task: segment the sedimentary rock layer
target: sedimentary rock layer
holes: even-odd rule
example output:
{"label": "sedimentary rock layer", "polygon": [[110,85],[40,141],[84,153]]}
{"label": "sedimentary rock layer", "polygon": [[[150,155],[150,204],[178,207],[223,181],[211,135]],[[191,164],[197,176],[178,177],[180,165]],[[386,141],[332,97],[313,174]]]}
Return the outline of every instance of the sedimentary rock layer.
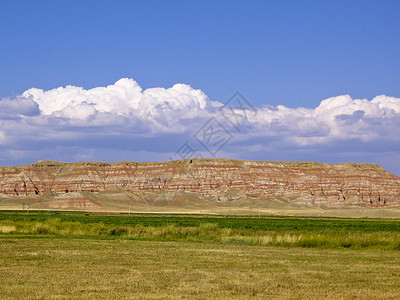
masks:
{"label": "sedimentary rock layer", "polygon": [[4,197],[14,196],[41,195],[46,193],[63,194],[74,192],[101,192],[120,189],[144,193],[183,192],[193,193],[209,201],[224,202],[245,198],[272,199],[280,199],[297,204],[334,207],[341,207],[351,205],[384,206],[400,206],[400,178],[386,171],[378,165],[346,163],[334,165],[310,162],[281,162],[247,161],[224,159],[194,159],[165,162],[144,163],[128,162],[106,163],[96,162],[64,163],[52,161],[40,161],[32,165],[5,167],[0,167],[0,194]]}

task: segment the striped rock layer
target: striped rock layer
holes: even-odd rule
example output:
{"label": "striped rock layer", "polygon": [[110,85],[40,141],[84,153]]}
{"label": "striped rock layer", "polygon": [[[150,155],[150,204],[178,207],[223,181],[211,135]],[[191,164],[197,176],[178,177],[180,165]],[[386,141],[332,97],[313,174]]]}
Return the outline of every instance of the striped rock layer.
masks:
{"label": "striped rock layer", "polygon": [[400,206],[400,178],[392,174],[375,164],[363,164],[347,163],[334,165],[310,162],[281,162],[247,161],[224,159],[192,159],[176,161],[143,163],[129,162],[106,163],[96,162],[65,163],[52,161],[40,161],[32,165],[0,167],[0,193],[2,197],[51,194],[57,195],[75,192],[99,192],[121,190],[144,193],[185,192],[194,194],[209,201],[225,202],[240,199],[278,199],[302,205],[334,207],[355,206]]}

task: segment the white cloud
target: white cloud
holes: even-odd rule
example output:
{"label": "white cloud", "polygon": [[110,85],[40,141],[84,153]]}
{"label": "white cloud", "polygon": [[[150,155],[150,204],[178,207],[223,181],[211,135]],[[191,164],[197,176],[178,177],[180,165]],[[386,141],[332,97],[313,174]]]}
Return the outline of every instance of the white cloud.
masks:
{"label": "white cloud", "polygon": [[11,119],[18,118],[18,116],[32,116],[36,115],[40,113],[38,103],[31,99],[27,99],[22,97],[18,97],[14,99],[2,99],[0,102],[0,119]]}
{"label": "white cloud", "polygon": [[70,118],[87,118],[98,113],[110,113],[125,116],[129,116],[134,112],[137,117],[154,117],[165,111],[172,112],[183,110],[191,115],[200,111],[206,108],[209,101],[206,95],[200,90],[196,90],[185,84],[176,84],[172,87],[168,89],[162,88],[153,88],[142,91],[142,88],[132,79],[125,78],[118,80],[115,84],[104,87],[99,87],[87,90],[80,87],[71,86],[61,87],[47,91],[35,88],[29,89],[21,95],[27,99],[31,99],[38,104],[43,115],[51,115],[58,114]]}
{"label": "white cloud", "polygon": [[[337,96],[322,100],[317,108],[289,108],[282,105],[275,107],[265,106],[253,111],[235,107],[223,107],[220,102],[210,100],[202,91],[183,84],[176,84],[170,88],[152,88],[144,90],[132,79],[124,78],[112,85],[90,89],[72,86],[61,87],[47,91],[35,88],[31,88],[15,99],[0,99],[0,147],[5,148],[0,162],[12,161],[12,153],[26,153],[26,158],[33,157],[30,153],[50,153],[52,148],[63,149],[81,149],[73,156],[93,159],[104,158],[99,149],[107,149],[107,154],[112,153],[111,149],[128,153],[157,152],[165,159],[167,152],[172,152],[179,148],[181,140],[192,139],[192,135],[210,118],[214,117],[228,129],[234,137],[231,147],[227,145],[223,150],[226,156],[238,157],[238,153],[264,152],[269,153],[289,146],[293,153],[304,150],[327,151],[338,155],[347,151],[349,147],[356,147],[356,143],[363,143],[366,152],[377,152],[377,144],[381,147],[385,146],[390,153],[395,153],[400,147],[400,99],[382,95],[371,100],[363,99],[353,99],[348,95]],[[246,116],[238,132],[217,110],[232,111]],[[58,149],[60,160],[66,156]],[[20,159],[23,154],[14,156]],[[342,150],[336,148],[341,144]]]}
{"label": "white cloud", "polygon": [[302,145],[306,145],[320,143],[324,143],[335,140],[358,139],[362,141],[372,141],[378,139],[389,139],[399,141],[400,119],[400,99],[392,97],[382,96],[375,97],[372,101],[365,99],[353,99],[348,95],[344,95],[331,98],[321,101],[320,105],[314,109],[302,108],[289,108],[280,105],[274,109],[268,108],[259,109],[256,114],[250,115],[249,119],[261,133],[261,135],[280,135],[282,139],[290,140]]}

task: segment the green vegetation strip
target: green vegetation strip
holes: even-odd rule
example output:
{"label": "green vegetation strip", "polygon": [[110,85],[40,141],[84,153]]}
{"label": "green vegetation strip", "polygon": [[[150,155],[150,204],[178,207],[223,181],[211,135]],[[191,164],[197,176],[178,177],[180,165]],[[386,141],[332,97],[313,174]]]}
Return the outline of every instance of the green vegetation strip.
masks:
{"label": "green vegetation strip", "polygon": [[347,248],[357,249],[370,248],[390,250],[400,250],[400,220],[374,220],[319,218],[271,217],[256,218],[246,217],[169,216],[153,215],[136,216],[120,215],[106,215],[59,212],[55,213],[43,212],[1,212],[0,217],[0,237],[4,238],[12,236],[20,238],[27,237],[68,237],[106,239],[127,239],[173,241],[181,240],[196,241],[213,241],[221,243],[232,243],[241,244],[334,249]]}

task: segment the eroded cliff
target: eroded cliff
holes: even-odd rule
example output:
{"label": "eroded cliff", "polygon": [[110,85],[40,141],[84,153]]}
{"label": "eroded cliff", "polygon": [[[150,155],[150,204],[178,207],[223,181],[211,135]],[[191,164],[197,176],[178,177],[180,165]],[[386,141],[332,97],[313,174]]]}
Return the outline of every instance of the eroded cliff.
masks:
{"label": "eroded cliff", "polygon": [[[300,205],[334,207],[357,206],[400,206],[400,178],[373,164],[357,164],[349,163],[332,165],[312,162],[281,162],[247,161],[224,159],[194,159],[177,161],[146,163],[126,162],[108,163],[94,162],[66,163],[51,161],[40,161],[32,165],[5,167],[0,167],[0,194],[3,199],[10,198],[39,197],[50,194],[53,198],[60,195],[73,206],[77,193],[85,193],[88,207],[96,205],[96,201],[90,201],[91,194],[106,193],[122,194],[127,192],[144,201],[148,195],[168,195],[168,201],[180,201],[180,193],[194,196],[209,202],[222,203],[244,199],[278,199]],[[80,203],[86,209],[85,201]]]}

